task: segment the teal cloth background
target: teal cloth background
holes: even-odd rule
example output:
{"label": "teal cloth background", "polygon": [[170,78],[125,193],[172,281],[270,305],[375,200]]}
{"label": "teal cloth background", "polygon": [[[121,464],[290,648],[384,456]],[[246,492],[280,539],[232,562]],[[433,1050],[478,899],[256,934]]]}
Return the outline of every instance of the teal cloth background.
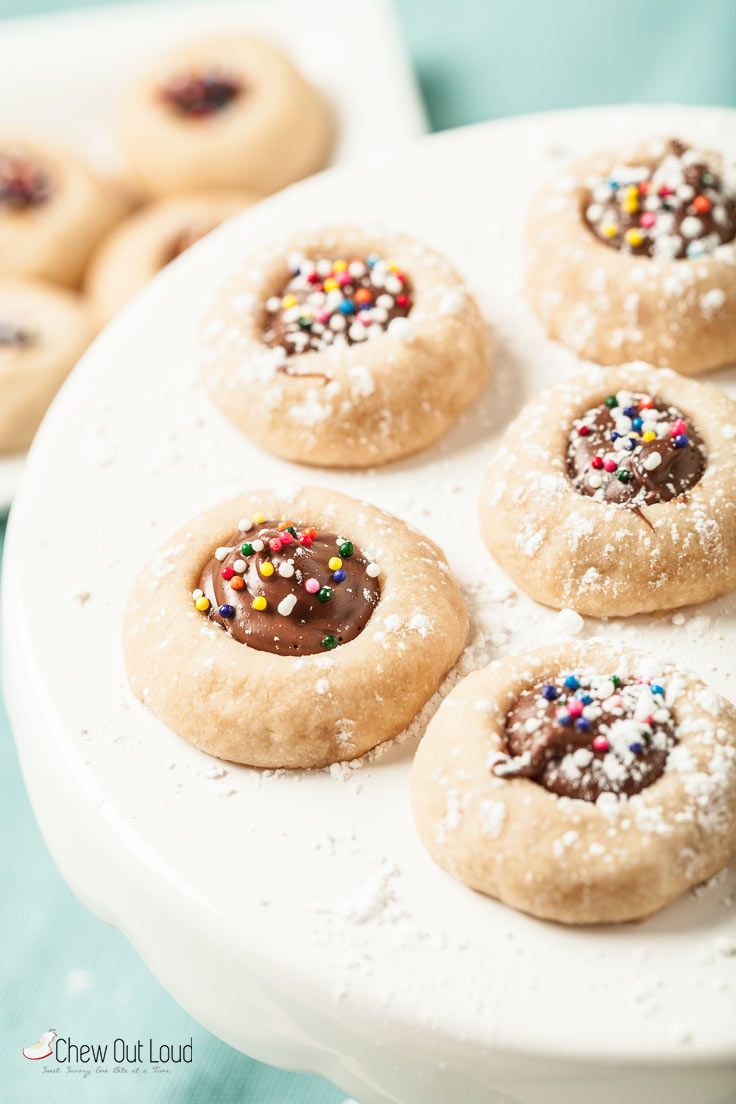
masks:
{"label": "teal cloth background", "polygon": [[[321,1079],[274,1070],[234,1051],[199,1027],[161,988],[120,933],[95,919],[76,901],[55,870],[36,827],[21,779],[7,721],[0,701],[0,819],[2,826],[0,925],[3,1000],[0,1015],[0,1100],[9,1104],[101,1102],[115,1104],[134,1098],[141,1104],[338,1104],[345,1095]],[[602,0],[452,0],[396,0],[403,30],[435,129],[522,112],[581,105],[634,101],[736,104],[736,4],[731,0],[619,0],[613,5]],[[73,1075],[45,1075],[19,1053],[51,1025],[79,1040],[94,1038],[194,1039],[194,1063],[184,1071],[161,1075],[93,1075],[84,1081]],[[65,9],[65,0],[0,0],[0,18]],[[370,0],[362,0],[369,19]],[[0,552],[5,527],[0,524]]]}

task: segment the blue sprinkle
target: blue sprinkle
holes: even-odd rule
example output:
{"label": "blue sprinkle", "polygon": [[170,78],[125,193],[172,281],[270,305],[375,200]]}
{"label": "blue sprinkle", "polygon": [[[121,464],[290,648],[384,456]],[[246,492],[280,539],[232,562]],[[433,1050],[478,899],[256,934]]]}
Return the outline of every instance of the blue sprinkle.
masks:
{"label": "blue sprinkle", "polygon": [[560,725],[567,727],[572,723],[572,718],[568,713],[563,713],[557,717],[557,720]]}
{"label": "blue sprinkle", "polygon": [[632,438],[627,438],[626,441],[626,446],[625,446],[628,451],[633,451],[637,446],[637,441]]}
{"label": "blue sprinkle", "polygon": [[338,310],[343,314],[346,315],[355,314],[355,307],[352,301],[345,299],[340,303]]}
{"label": "blue sprinkle", "polygon": [[235,606],[228,604],[224,604],[219,607],[218,612],[220,616],[227,619],[232,618],[235,614]]}
{"label": "blue sprinkle", "polygon": [[634,417],[632,424],[633,430],[640,431],[643,425],[643,418],[636,416],[638,417]]}
{"label": "blue sprinkle", "polygon": [[690,443],[687,435],[682,434],[675,437],[674,440],[675,447],[680,448],[684,448],[688,447]]}
{"label": "blue sprinkle", "polygon": [[591,727],[591,722],[587,719],[581,716],[576,723],[576,727],[581,731],[589,731]]}
{"label": "blue sprinkle", "polygon": [[650,689],[653,694],[658,695],[663,695],[665,692],[663,687],[659,684],[651,684]]}
{"label": "blue sprinkle", "polygon": [[593,700],[591,696],[587,693],[584,692],[576,695],[582,703],[586,706],[590,704]]}
{"label": "blue sprinkle", "polygon": [[639,742],[634,742],[629,745],[629,748],[634,754],[639,755],[643,752],[643,745]]}
{"label": "blue sprinkle", "polygon": [[580,686],[580,681],[573,675],[565,677],[564,684],[566,688],[573,691],[577,690]]}
{"label": "blue sprinkle", "polygon": [[621,436],[618,432],[614,431],[612,431],[610,435],[611,442],[616,440]]}
{"label": "blue sprinkle", "polygon": [[542,693],[543,697],[548,701],[553,701],[557,699],[559,695],[559,691],[553,684],[548,684],[544,686]]}
{"label": "blue sprinkle", "polygon": [[634,418],[637,412],[637,407],[633,406],[629,406],[625,408],[623,412],[626,417]]}
{"label": "blue sprinkle", "polygon": [[372,269],[379,261],[379,256],[376,254],[370,254],[366,259],[366,263],[368,267]]}
{"label": "blue sprinkle", "polygon": [[345,580],[346,576],[345,570],[341,568],[332,573],[332,580],[336,583],[340,583]]}

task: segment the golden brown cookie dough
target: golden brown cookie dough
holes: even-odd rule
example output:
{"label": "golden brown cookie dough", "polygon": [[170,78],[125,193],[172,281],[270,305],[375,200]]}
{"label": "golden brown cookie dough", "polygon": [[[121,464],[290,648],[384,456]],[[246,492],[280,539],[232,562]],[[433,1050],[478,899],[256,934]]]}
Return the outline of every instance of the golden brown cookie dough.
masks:
{"label": "golden brown cookie dough", "polygon": [[528,218],[526,280],[528,297],[546,330],[585,358],[604,364],[618,364],[639,359],[692,376],[736,361],[736,167],[720,153],[702,152],[671,139],[657,139],[631,153],[603,153],[572,165],[534,201]]}
{"label": "golden brown cookie dough", "polygon": [[101,238],[125,212],[126,204],[120,189],[103,185],[90,170],[67,152],[11,136],[0,136],[0,276],[23,276],[36,277],[71,286],[78,285],[90,254]]}
{"label": "golden brown cookie dough", "polygon": [[162,268],[191,245],[224,221],[256,202],[256,197],[244,192],[211,192],[175,196],[152,203],[137,212],[113,229],[94,254],[86,278],[86,286],[98,323],[105,324]]}
{"label": "golden brown cookie dough", "polygon": [[463,649],[468,627],[466,609],[443,554],[432,542],[404,522],[368,504],[322,488],[304,487],[293,492],[253,491],[216,507],[187,524],[155,557],[136,582],[128,604],[124,629],[126,663],[132,691],[172,730],[210,755],[256,767],[314,768],[357,757],[401,733],[433,695]]}
{"label": "golden brown cookie dough", "polygon": [[571,608],[586,616],[609,617],[666,609],[712,599],[736,587],[736,404],[719,389],[641,364],[613,369],[591,368],[545,391],[527,403],[504,434],[486,477],[480,500],[480,528],[489,551],[514,581],[535,599],[556,608]]}
{"label": "golden brown cookie dough", "polygon": [[33,280],[0,278],[0,454],[19,452],[28,447],[45,412],[59,387],[91,339],[93,328],[86,305],[74,293]]}
{"label": "golden brown cookie dough", "polygon": [[736,709],[695,677],[641,654],[625,652],[602,640],[544,649],[504,659],[468,676],[451,691],[430,723],[416,755],[413,773],[413,806],[419,837],[433,860],[463,883],[531,915],[570,924],[611,923],[643,918],[670,903],[688,889],[715,875],[736,853]]}
{"label": "golden brown cookie dough", "polygon": [[236,426],[270,452],[298,462],[346,468],[382,464],[429,446],[445,433],[478,395],[489,377],[489,345],[487,327],[476,303],[452,264],[413,237],[342,226],[302,234],[273,245],[249,261],[223,289],[205,332],[204,384],[213,401]]}
{"label": "golden brown cookie dough", "polygon": [[332,122],[329,109],[320,92],[309,83],[280,50],[256,36],[234,34],[198,40],[161,58],[128,91],[122,116],[123,140],[132,170],[150,196],[162,196],[184,191],[247,190],[263,196],[326,166],[332,142]]}

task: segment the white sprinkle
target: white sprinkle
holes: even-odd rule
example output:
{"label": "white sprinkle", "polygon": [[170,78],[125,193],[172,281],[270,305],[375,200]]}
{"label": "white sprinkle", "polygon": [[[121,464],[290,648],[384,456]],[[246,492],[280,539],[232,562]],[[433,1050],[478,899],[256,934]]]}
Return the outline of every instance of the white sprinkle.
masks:
{"label": "white sprinkle", "polygon": [[200,589],[195,589],[192,593],[192,597],[194,601],[198,600],[199,598],[203,597],[203,591]]}
{"label": "white sprinkle", "polygon": [[292,613],[297,601],[296,595],[292,594],[288,594],[280,602],[277,607],[279,615],[288,616]]}
{"label": "white sprinkle", "polygon": [[574,610],[567,608],[563,608],[557,615],[555,621],[557,630],[567,635],[575,636],[579,634],[584,627],[584,620],[582,616]]}
{"label": "white sprinkle", "polygon": [[253,523],[252,519],[246,518],[242,518],[238,523],[238,528],[243,532],[247,532],[253,527]]}
{"label": "white sprinkle", "polygon": [[701,234],[703,227],[701,220],[694,216],[688,216],[682,220],[680,227],[680,232],[684,238],[692,239],[697,237]]}
{"label": "white sprinkle", "polygon": [[387,332],[395,341],[404,342],[411,340],[414,336],[414,332],[412,324],[408,318],[396,317],[388,323]]}
{"label": "white sprinkle", "polygon": [[662,462],[662,457],[660,453],[656,451],[653,451],[646,456],[643,461],[643,466],[645,470],[652,471],[658,467],[659,467]]}
{"label": "white sprinkle", "polygon": [[232,549],[226,546],[221,546],[216,549],[215,553],[215,557],[220,563],[225,559]]}
{"label": "white sprinkle", "polygon": [[294,574],[295,569],[293,563],[286,561],[282,561],[278,568],[278,573],[281,578],[291,578]]}
{"label": "white sprinkle", "polygon": [[264,547],[264,541],[259,538],[251,542],[251,546],[254,552],[259,552],[263,551]]}
{"label": "white sprinkle", "polygon": [[240,574],[244,574],[247,569],[247,564],[245,560],[241,559],[238,559],[233,562],[232,566],[234,571]]}
{"label": "white sprinkle", "polygon": [[366,574],[371,578],[376,578],[380,573],[380,568],[378,564],[374,562],[370,562],[366,567]]}

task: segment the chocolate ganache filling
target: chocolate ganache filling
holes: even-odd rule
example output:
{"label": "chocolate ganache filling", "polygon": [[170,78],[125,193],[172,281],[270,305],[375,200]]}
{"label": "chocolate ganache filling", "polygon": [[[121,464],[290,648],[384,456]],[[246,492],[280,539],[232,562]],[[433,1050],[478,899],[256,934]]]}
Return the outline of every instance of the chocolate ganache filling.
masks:
{"label": "chocolate ganache filling", "polygon": [[634,255],[667,259],[695,258],[707,255],[736,238],[736,174],[730,165],[720,175],[709,165],[705,156],[676,140],[670,140],[661,159],[653,163],[616,166],[608,178],[593,183],[586,198],[583,215],[585,223],[598,240],[609,246]]}
{"label": "chocolate ganache filling", "polygon": [[227,107],[242,94],[243,88],[239,81],[226,75],[212,72],[182,74],[172,77],[159,91],[165,104],[178,114],[190,118],[203,118],[211,116]]}
{"label": "chocolate ganache filling", "polygon": [[493,773],[502,778],[524,777],[536,782],[555,795],[595,802],[602,793],[631,796],[647,788],[663,774],[669,752],[676,742],[674,719],[666,701],[666,687],[658,682],[636,681],[592,672],[558,676],[523,692],[505,720],[505,757],[494,762]]}
{"label": "chocolate ganache filling", "polygon": [[266,345],[283,350],[288,357],[305,352],[320,352],[333,347],[344,347],[372,340],[394,326],[401,326],[412,308],[412,294],[408,277],[393,264],[374,254],[364,258],[339,259],[290,257],[292,275],[280,293],[269,297],[265,305],[262,338]]}
{"label": "chocolate ganache filling", "polygon": [[357,637],[367,623],[380,597],[379,566],[369,561],[349,539],[296,522],[278,522],[260,517],[253,523],[245,519],[226,547],[218,548],[204,568],[193,598],[196,607],[235,639],[258,650],[285,655],[306,655],[330,650]]}
{"label": "chocolate ganache filling", "polygon": [[10,151],[0,151],[0,208],[5,208],[13,212],[21,212],[41,205],[47,201],[51,194],[52,189],[49,175],[41,166],[24,155]]}
{"label": "chocolate ganache filling", "polygon": [[657,398],[621,390],[574,421],[570,434],[567,457],[568,473],[577,492],[603,501],[634,507],[670,501],[691,489],[703,476],[706,466],[706,448],[698,432],[677,408]]}

